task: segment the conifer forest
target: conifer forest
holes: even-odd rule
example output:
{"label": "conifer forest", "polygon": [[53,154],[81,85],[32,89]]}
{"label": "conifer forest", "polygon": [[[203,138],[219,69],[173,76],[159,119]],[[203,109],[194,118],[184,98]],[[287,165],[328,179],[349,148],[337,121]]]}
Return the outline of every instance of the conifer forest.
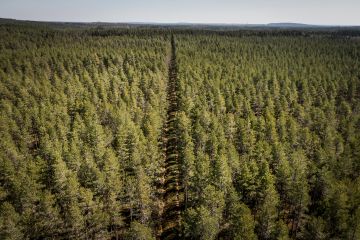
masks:
{"label": "conifer forest", "polygon": [[253,240],[360,239],[360,30],[316,29],[240,29],[155,26],[98,26],[93,24],[37,23],[0,21],[0,239],[93,239],[168,240],[173,239],[200,240]]}

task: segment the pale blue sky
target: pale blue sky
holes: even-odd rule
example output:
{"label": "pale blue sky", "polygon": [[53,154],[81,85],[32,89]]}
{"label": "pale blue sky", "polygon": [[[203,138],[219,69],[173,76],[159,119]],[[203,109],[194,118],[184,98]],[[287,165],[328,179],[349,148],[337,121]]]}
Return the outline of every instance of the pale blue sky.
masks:
{"label": "pale blue sky", "polygon": [[259,23],[282,22],[297,22],[313,24],[342,25],[360,25],[360,0],[250,0],[246,1],[242,0],[57,0],[0,0],[0,17],[31,20],[93,22],[93,21],[114,22],[149,22],[172,23],[184,22],[201,23]]}

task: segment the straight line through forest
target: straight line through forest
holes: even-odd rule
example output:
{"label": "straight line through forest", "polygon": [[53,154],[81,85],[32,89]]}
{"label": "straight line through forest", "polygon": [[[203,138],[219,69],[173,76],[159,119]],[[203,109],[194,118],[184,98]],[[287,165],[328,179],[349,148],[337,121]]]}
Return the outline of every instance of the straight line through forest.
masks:
{"label": "straight line through forest", "polygon": [[171,45],[170,60],[168,64],[167,102],[167,113],[163,128],[162,144],[163,148],[164,166],[163,170],[162,183],[159,191],[162,195],[162,208],[160,211],[160,224],[158,234],[158,239],[179,239],[181,232],[181,219],[182,195],[180,173],[179,144],[179,140],[177,134],[178,129],[177,126],[176,116],[179,109],[179,97],[178,93],[179,87],[177,76],[176,49],[174,35],[171,38]]}

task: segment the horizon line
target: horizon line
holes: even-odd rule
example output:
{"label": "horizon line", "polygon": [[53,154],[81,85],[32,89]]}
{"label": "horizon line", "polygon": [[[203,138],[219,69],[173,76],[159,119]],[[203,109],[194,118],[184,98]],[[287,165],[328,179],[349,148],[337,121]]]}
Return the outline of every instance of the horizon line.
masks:
{"label": "horizon line", "polygon": [[281,21],[272,22],[264,23],[244,23],[224,22],[208,22],[210,23],[202,22],[196,22],[184,21],[174,22],[152,21],[100,21],[102,20],[94,21],[76,21],[54,20],[43,20],[25,19],[21,19],[5,17],[0,17],[1,20],[6,20],[33,22],[59,23],[71,23],[92,24],[96,23],[119,24],[136,24],[159,25],[227,25],[231,26],[240,25],[270,25],[274,24],[295,25],[299,25],[299,27],[303,26],[326,27],[360,27],[360,25],[352,24],[327,24],[305,23],[301,22]]}

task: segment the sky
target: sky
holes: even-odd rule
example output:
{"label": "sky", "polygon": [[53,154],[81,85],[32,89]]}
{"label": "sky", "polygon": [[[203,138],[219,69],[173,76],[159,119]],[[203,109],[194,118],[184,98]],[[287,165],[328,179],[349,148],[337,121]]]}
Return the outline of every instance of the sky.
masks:
{"label": "sky", "polygon": [[0,0],[0,18],[9,18],[25,20],[52,21],[85,22],[142,22],[165,23],[223,23],[252,24],[282,22],[290,22],[327,25],[360,25],[360,0],[247,0],[132,0],[13,0]]}

